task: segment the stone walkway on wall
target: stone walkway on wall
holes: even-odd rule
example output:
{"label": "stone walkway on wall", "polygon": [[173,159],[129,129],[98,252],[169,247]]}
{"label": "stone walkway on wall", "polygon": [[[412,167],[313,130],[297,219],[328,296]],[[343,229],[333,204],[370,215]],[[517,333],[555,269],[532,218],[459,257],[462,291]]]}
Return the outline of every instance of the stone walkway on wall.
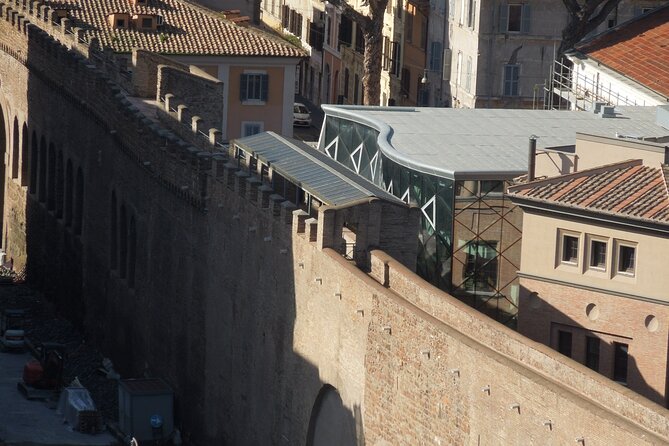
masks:
{"label": "stone walkway on wall", "polygon": [[[107,420],[114,420],[118,417],[117,400],[117,382],[108,379],[96,370],[102,366],[102,355],[84,342],[82,337],[72,325],[55,314],[52,307],[41,294],[32,290],[27,285],[0,285],[0,310],[7,308],[24,308],[30,310],[26,322],[27,337],[34,343],[51,341],[66,344],[67,354],[64,373],[64,382],[69,384],[76,376],[89,391],[97,407]],[[17,390],[17,382],[21,380],[24,364],[32,358],[28,352],[0,352],[0,446],[21,445],[52,445],[93,446],[118,444],[110,433],[91,435],[73,431],[56,412],[57,401],[29,401]]]}

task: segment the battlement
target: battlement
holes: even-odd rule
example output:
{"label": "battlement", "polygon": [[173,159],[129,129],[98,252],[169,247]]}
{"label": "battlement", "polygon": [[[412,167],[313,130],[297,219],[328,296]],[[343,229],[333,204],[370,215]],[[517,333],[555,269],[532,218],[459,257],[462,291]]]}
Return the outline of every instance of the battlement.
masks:
{"label": "battlement", "polygon": [[74,107],[81,110],[109,133],[118,148],[145,170],[147,174],[178,196],[200,209],[204,209],[207,196],[207,172],[212,168],[210,152],[218,149],[211,144],[208,152],[190,145],[172,132],[161,127],[144,116],[141,111],[128,100],[128,96],[121,87],[125,84],[132,89],[132,78],[120,74],[124,72],[108,50],[100,50],[96,38],[88,42],[83,41],[81,30],[71,29],[66,18],[56,24],[53,10],[38,2],[0,0],[0,14],[4,19],[0,24],[0,48],[30,69],[31,73],[65,97]]}

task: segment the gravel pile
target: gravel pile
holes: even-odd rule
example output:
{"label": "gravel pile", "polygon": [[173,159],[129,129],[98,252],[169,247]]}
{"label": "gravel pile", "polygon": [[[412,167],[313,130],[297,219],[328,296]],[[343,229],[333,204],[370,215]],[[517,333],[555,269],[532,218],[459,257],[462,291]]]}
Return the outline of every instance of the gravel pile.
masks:
{"label": "gravel pile", "polygon": [[[105,419],[118,421],[118,394],[117,381],[108,378],[98,370],[102,368],[103,356],[94,346],[86,343],[82,334],[78,331],[66,319],[58,317],[53,307],[43,295],[24,284],[10,285],[3,285],[0,281],[0,311],[9,308],[21,308],[27,310],[25,325],[26,335],[33,344],[44,342],[57,342],[66,345],[66,354],[64,370],[64,384],[67,385],[77,377],[82,384],[90,393],[97,407]],[[17,376],[17,381],[22,378]]]}

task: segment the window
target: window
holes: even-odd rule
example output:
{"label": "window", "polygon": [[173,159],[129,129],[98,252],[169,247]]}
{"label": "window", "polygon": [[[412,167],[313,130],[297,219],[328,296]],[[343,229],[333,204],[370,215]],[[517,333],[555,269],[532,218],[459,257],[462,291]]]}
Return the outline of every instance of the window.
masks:
{"label": "window", "polygon": [[442,59],[442,47],[441,42],[437,41],[433,41],[431,44],[430,52],[429,67],[430,71],[440,71],[442,63],[441,57]]}
{"label": "window", "polygon": [[462,52],[458,52],[457,62],[456,71],[456,86],[457,86],[461,85],[461,81],[462,61]]}
{"label": "window", "polygon": [[359,92],[359,78],[358,74],[355,74],[354,79],[354,95],[353,102],[354,104],[358,104]]}
{"label": "window", "polygon": [[152,28],[153,24],[153,19],[151,18],[143,18],[141,22],[142,29],[143,28]]}
{"label": "window", "polygon": [[472,67],[472,57],[468,55],[467,62],[466,71],[465,86],[465,90],[468,92],[472,91],[471,90]]}
{"label": "window", "polygon": [[519,82],[519,74],[520,66],[516,64],[511,65],[505,65],[504,70],[504,81],[503,96],[519,96],[519,90],[518,86]]}
{"label": "window", "polygon": [[355,44],[355,48],[356,52],[363,54],[364,54],[365,41],[364,38],[363,31],[361,26],[357,25],[356,28]]}
{"label": "window", "polygon": [[512,32],[521,32],[522,14],[522,5],[518,4],[509,4],[508,7],[508,14],[507,31]]}
{"label": "window", "polygon": [[620,383],[627,384],[628,353],[628,344],[614,342],[614,364],[613,379]]}
{"label": "window", "polygon": [[599,371],[600,338],[590,336],[586,336],[586,366],[595,371]]}
{"label": "window", "polygon": [[465,249],[466,254],[465,267],[463,273],[464,287],[467,291],[484,292],[495,292],[497,288],[498,271],[497,246],[497,241],[471,241]]}
{"label": "window", "polygon": [[529,4],[521,4],[500,4],[499,25],[500,32],[530,33],[530,8]]}
{"label": "window", "polygon": [[402,70],[401,83],[402,93],[406,95],[409,95],[410,89],[410,72],[408,68],[406,67],[405,66]]}
{"label": "window", "polygon": [[403,18],[402,17],[403,5],[403,0],[396,0],[395,13],[396,17],[399,19]]}
{"label": "window", "polygon": [[400,46],[398,42],[392,42],[391,44],[392,48],[391,71],[395,76],[399,76],[400,70]]}
{"label": "window", "polygon": [[263,131],[263,127],[264,123],[262,122],[253,122],[243,121],[242,124],[242,136],[244,137],[254,135]]}
{"label": "window", "polygon": [[344,98],[348,98],[349,85],[349,81],[350,75],[348,68],[345,68],[344,73],[344,87],[343,96]]}
{"label": "window", "polygon": [[562,262],[573,263],[575,264],[578,263],[578,252],[579,238],[575,236],[564,235],[562,241],[562,253],[561,258]]}
{"label": "window", "polygon": [[240,87],[240,98],[242,102],[249,101],[259,101],[266,102],[268,99],[268,75],[256,73],[248,74],[241,74]]}
{"label": "window", "polygon": [[459,25],[463,25],[465,22],[466,5],[468,0],[461,0],[460,5],[460,9],[459,22],[458,20]]}
{"label": "window", "polygon": [[413,34],[413,14],[412,14],[408,12],[407,13],[405,17],[405,38],[406,42],[410,43],[412,42]]}
{"label": "window", "polygon": [[427,19],[425,16],[421,16],[420,43],[420,48],[424,50],[427,49],[427,34],[428,28],[427,23]]}
{"label": "window", "polygon": [[635,273],[635,247],[621,244],[618,248],[618,261],[617,272],[632,275],[636,274]]}
{"label": "window", "polygon": [[467,25],[468,27],[472,28],[474,27],[475,15],[475,4],[474,0],[468,0],[468,4]]}
{"label": "window", "polygon": [[602,241],[592,240],[590,246],[590,266],[594,268],[602,269],[606,269],[606,261],[607,243]]}
{"label": "window", "polygon": [[572,353],[572,334],[571,332],[559,330],[558,333],[558,351],[562,354],[566,356],[571,357]]}

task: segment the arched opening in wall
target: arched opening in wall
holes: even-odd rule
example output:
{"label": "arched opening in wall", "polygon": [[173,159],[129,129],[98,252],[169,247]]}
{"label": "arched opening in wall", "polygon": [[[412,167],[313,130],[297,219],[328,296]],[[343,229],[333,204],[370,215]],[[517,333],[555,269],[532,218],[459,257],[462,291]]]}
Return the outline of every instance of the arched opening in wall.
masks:
{"label": "arched opening in wall", "polygon": [[120,234],[119,271],[119,275],[122,279],[126,277],[127,269],[127,218],[125,205],[121,205],[120,210]]}
{"label": "arched opening in wall", "polygon": [[46,188],[47,166],[47,143],[43,135],[40,142],[40,148],[38,164],[39,172],[39,191],[38,196],[40,202],[46,202]]}
{"label": "arched opening in wall", "polygon": [[136,252],[136,224],[135,219],[133,214],[130,219],[129,227],[128,242],[128,285],[130,288],[134,288],[135,282],[135,274]]}
{"label": "arched opening in wall", "polygon": [[29,183],[30,166],[29,163],[29,133],[27,125],[24,123],[22,128],[21,151],[20,164],[21,162],[21,185],[26,187]]}
{"label": "arched opening in wall", "polygon": [[32,136],[32,144],[31,155],[29,163],[30,167],[30,182],[29,191],[33,194],[37,193],[37,189],[38,171],[37,169],[38,165],[38,152],[39,152],[37,136],[36,132],[33,131]]}
{"label": "arched opening in wall", "polygon": [[71,160],[68,160],[66,169],[65,192],[64,218],[66,226],[70,227],[72,223],[72,219],[73,195],[73,169]]}
{"label": "arched opening in wall", "polygon": [[115,191],[112,191],[111,200],[111,226],[110,241],[111,239],[110,248],[110,269],[114,270],[117,268],[118,250],[118,245],[117,241],[118,233],[118,226],[117,201]]}
{"label": "arched opening in wall", "polygon": [[[0,161],[0,231],[4,231],[4,207],[5,185],[5,163]],[[2,150],[2,156],[4,156],[8,148],[7,127],[8,123],[5,119],[4,110],[0,106],[0,150]],[[0,232],[0,233],[4,234],[4,232]]]}
{"label": "arched opening in wall", "polygon": [[56,201],[55,196],[55,189],[56,181],[55,177],[56,167],[56,153],[55,148],[53,143],[50,142],[48,152],[48,166],[47,193],[48,197],[47,202],[47,210],[54,210]]}
{"label": "arched opening in wall", "polygon": [[80,166],[77,170],[76,182],[74,214],[74,222],[73,227],[75,235],[79,235],[82,233],[83,219],[84,187],[83,171]]}
{"label": "arched opening in wall", "polygon": [[56,186],[55,184],[56,216],[58,218],[63,218],[64,192],[64,175],[63,158],[63,154],[62,150],[59,150],[57,155],[56,168],[56,180],[55,178]]}
{"label": "arched opening in wall", "polygon": [[18,118],[15,117],[13,125],[13,137],[11,165],[11,178],[18,178],[19,166],[19,159],[20,139]]}
{"label": "arched opening in wall", "polygon": [[351,411],[345,407],[339,394],[335,388],[329,385],[324,385],[320,391],[313,406],[309,426],[307,440],[307,446],[357,446],[356,433],[356,426],[354,417]]}

